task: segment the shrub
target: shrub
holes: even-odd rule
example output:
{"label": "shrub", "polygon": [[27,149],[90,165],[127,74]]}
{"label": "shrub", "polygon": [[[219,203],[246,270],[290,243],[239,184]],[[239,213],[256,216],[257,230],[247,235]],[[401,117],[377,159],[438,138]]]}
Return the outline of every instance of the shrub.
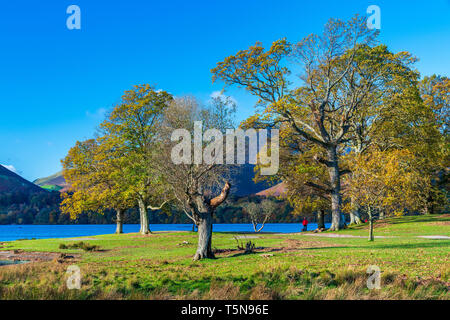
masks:
{"label": "shrub", "polygon": [[239,250],[243,250],[245,251],[244,254],[254,253],[255,247],[256,249],[255,243],[251,242],[253,241],[248,241],[245,245],[245,247],[242,241],[240,242],[235,236],[235,239],[237,243],[237,247]]}

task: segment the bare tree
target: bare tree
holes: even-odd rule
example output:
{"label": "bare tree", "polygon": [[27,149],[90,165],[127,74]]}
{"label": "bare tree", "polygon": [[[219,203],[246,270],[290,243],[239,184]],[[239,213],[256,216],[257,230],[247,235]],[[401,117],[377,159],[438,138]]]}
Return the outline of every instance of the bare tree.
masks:
{"label": "bare tree", "polygon": [[[277,208],[276,203],[268,199],[264,199],[258,204],[253,202],[249,202],[243,205],[243,209],[247,212],[249,216],[255,232],[261,232],[264,227],[267,221],[272,217],[275,212]],[[261,226],[258,228],[259,223]]]}
{"label": "bare tree", "polygon": [[[193,97],[176,98],[166,111],[163,126],[165,140],[163,144],[164,148],[159,156],[159,165],[165,180],[169,185],[178,205],[185,213],[198,227],[198,247],[193,260],[208,258],[215,258],[212,249],[212,230],[213,216],[215,209],[227,199],[231,186],[227,178],[230,167],[223,164],[223,156],[216,147],[223,142],[216,135],[215,139],[202,144],[203,148],[200,155],[191,149],[192,140],[203,139],[197,136],[199,131],[202,136],[208,129],[217,129],[216,133],[223,133],[230,123],[229,114],[224,111],[229,102],[221,97],[214,98],[209,107],[201,107]],[[173,141],[173,132],[178,129],[183,129],[186,134],[182,137],[182,142],[186,142],[186,148],[181,150],[175,148],[181,141]],[[211,164],[205,161],[198,161],[200,157],[206,158],[208,156],[213,159]],[[174,157],[180,157],[181,161],[174,161]],[[219,111],[222,116],[218,116]]]}

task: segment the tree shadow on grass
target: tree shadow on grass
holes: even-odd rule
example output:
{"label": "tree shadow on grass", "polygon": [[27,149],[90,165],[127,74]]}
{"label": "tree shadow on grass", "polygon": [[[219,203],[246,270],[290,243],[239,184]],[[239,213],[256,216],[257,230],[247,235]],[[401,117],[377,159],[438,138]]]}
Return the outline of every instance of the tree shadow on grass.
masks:
{"label": "tree shadow on grass", "polygon": [[359,250],[372,249],[409,249],[432,248],[443,248],[450,247],[450,242],[446,240],[442,241],[438,241],[434,240],[433,242],[408,243],[402,244],[378,244],[375,242],[367,244],[373,244],[369,246],[367,245],[360,246],[356,245],[342,246],[334,246],[312,247],[304,247],[300,248],[290,247],[265,248],[262,250],[257,250],[253,252],[249,253],[245,253],[244,251],[236,249],[223,249],[222,253],[230,253],[237,251],[237,253],[229,255],[220,255],[219,257],[215,257],[219,259],[224,258],[234,258],[244,256],[251,256],[264,254],[277,253],[292,253],[306,251],[312,251],[317,250],[319,251],[337,249],[355,249]]}
{"label": "tree shadow on grass", "polygon": [[450,249],[450,242],[447,240],[442,241],[438,241],[434,240],[433,242],[408,243],[402,244],[383,244],[377,245],[375,241],[374,243],[375,245],[370,247],[370,248],[377,249],[410,249],[431,248],[442,248],[449,247]]}
{"label": "tree shadow on grass", "polygon": [[299,248],[298,251],[305,250],[316,250],[333,249],[345,249],[358,248],[355,246],[325,246],[323,247],[313,247],[303,248]]}
{"label": "tree shadow on grass", "polygon": [[326,246],[322,247],[314,247],[292,248],[288,247],[270,248],[266,248],[263,250],[258,250],[250,253],[240,252],[226,257],[228,258],[241,257],[239,256],[252,255],[259,254],[259,255],[263,254],[278,253],[286,253],[299,252],[309,250],[315,250],[336,249],[344,249],[353,248],[355,247],[347,246]]}

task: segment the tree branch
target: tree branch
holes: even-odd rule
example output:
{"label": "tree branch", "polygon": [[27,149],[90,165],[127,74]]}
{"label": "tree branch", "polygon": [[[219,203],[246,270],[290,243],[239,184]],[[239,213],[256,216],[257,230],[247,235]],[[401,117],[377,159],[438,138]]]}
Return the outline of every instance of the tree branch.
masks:
{"label": "tree branch", "polygon": [[227,198],[228,197],[231,186],[229,182],[227,181],[220,195],[210,200],[210,201],[209,205],[214,208],[215,208],[222,204]]}
{"label": "tree branch", "polygon": [[150,205],[147,206],[147,209],[153,210],[156,211],[154,210],[159,210],[168,202],[170,201],[167,200],[165,201],[158,207],[154,207]]}

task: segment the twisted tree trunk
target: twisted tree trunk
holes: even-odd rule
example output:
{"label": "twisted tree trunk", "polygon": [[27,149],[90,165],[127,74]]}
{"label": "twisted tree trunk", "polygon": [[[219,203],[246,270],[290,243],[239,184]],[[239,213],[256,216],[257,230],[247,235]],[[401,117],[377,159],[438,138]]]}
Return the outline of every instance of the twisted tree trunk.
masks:
{"label": "twisted tree trunk", "polygon": [[220,195],[214,198],[207,202],[204,196],[197,196],[191,204],[194,210],[191,211],[195,212],[197,228],[198,226],[198,247],[193,259],[198,260],[208,258],[215,258],[214,254],[212,250],[212,230],[213,214],[216,208],[225,201],[228,196],[231,185],[227,182]]}
{"label": "twisted tree trunk", "polygon": [[260,228],[256,228],[258,227],[258,222],[256,220],[252,220],[252,223],[255,233],[258,233],[264,228],[265,224],[269,218],[269,216],[265,216],[265,217],[262,223],[261,224]]}
{"label": "twisted tree trunk", "polygon": [[120,234],[123,233],[123,216],[124,210],[120,209],[116,209],[116,234]]}
{"label": "twisted tree trunk", "polygon": [[208,258],[215,258],[212,248],[211,243],[212,245],[212,214],[213,214],[212,210],[208,210],[210,211],[204,213],[203,218],[199,221],[198,228],[198,245],[197,250],[194,256],[194,260],[198,260]]}

